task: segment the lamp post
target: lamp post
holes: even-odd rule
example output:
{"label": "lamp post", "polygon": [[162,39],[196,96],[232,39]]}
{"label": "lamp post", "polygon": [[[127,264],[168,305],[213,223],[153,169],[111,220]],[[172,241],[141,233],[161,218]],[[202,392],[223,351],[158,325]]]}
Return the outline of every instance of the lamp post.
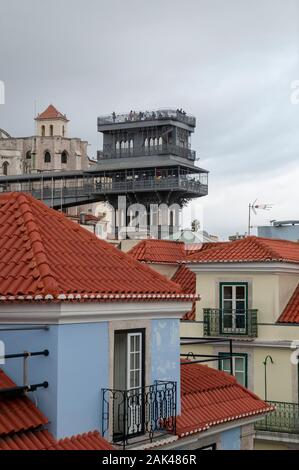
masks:
{"label": "lamp post", "polygon": [[269,355],[267,355],[263,363],[264,365],[264,374],[265,392],[265,401],[267,401],[267,365],[269,359],[272,365],[274,362],[271,356]]}

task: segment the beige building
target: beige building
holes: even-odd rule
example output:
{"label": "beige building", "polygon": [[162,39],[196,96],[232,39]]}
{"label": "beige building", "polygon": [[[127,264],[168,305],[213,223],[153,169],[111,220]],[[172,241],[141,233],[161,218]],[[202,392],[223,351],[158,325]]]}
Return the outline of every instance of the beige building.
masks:
{"label": "beige building", "polygon": [[14,175],[28,173],[47,171],[79,170],[88,168],[92,162],[88,159],[87,150],[88,142],[78,138],[70,138],[68,135],[68,126],[69,122],[66,116],[60,112],[51,104],[47,109],[35,118],[36,124],[36,135],[27,137],[12,137],[6,132],[0,129],[0,175]]}
{"label": "beige building", "polygon": [[[83,170],[87,169],[96,163],[94,160],[90,160],[87,153],[88,149],[88,142],[79,138],[69,137],[69,121],[66,116],[59,111],[51,104],[47,109],[40,114],[35,118],[36,126],[36,135],[27,137],[11,137],[8,132],[0,129],[0,176],[18,175],[29,173],[41,173],[47,171],[60,171]],[[87,213],[91,211],[94,215],[101,211],[101,207],[97,208],[98,204],[93,204],[77,207],[69,208],[66,212],[73,215],[78,215],[82,212]]]}
{"label": "beige building", "polygon": [[[200,296],[200,300],[196,302],[195,316],[191,315],[181,323],[182,353],[194,353],[194,359],[205,360],[195,354],[215,356],[208,365],[230,373],[232,362],[233,373],[240,383],[275,405],[277,409],[256,426],[255,449],[299,449],[299,379],[297,353],[299,356],[299,243],[282,240],[265,239],[256,237],[247,237],[232,242],[206,243],[200,250],[186,255],[184,264],[177,263],[177,274],[170,273],[173,280],[180,283],[185,292],[197,292]],[[169,257],[169,252],[174,250],[175,246],[166,249],[161,244],[153,245],[146,251],[144,243],[136,246],[131,252],[135,258],[148,263],[161,272],[161,268]],[[230,362],[228,340],[232,339],[233,356]],[[189,338],[197,338],[197,343]],[[203,340],[212,342],[203,344]]]}
{"label": "beige building", "polygon": [[[256,428],[255,449],[278,449],[299,448],[299,407],[298,403],[299,383],[296,340],[299,348],[299,244],[295,242],[248,237],[237,241],[220,244],[214,248],[204,249],[190,255],[188,267],[196,274],[196,291],[200,294],[201,300],[197,302],[195,322],[183,322],[181,328],[181,337],[186,338],[194,337],[210,339],[233,339],[233,372],[240,383],[275,405],[277,410],[267,417],[266,421],[259,423]],[[185,353],[191,351],[195,354],[220,355],[220,361],[214,362],[214,366],[230,373],[230,358],[221,360],[221,355],[227,355],[229,350],[226,342],[220,343],[189,345],[187,338],[182,348]]]}

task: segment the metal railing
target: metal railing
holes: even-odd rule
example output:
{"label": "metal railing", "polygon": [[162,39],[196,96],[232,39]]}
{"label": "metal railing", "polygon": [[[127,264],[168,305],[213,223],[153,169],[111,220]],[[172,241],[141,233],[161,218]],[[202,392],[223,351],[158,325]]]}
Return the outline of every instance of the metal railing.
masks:
{"label": "metal railing", "polygon": [[167,155],[171,154],[194,161],[196,160],[196,151],[192,150],[188,147],[184,147],[172,144],[164,144],[162,145],[153,146],[135,147],[125,148],[121,149],[117,149],[107,148],[102,151],[97,151],[97,157],[98,161],[105,159],[128,158],[133,157],[137,157],[159,155]]}
{"label": "metal railing", "polygon": [[34,183],[33,187],[25,184],[21,185],[17,184],[13,184],[13,189],[9,188],[4,189],[7,190],[30,192],[35,198],[44,200],[51,198],[63,198],[76,197],[100,194],[136,191],[144,191],[149,189],[160,190],[182,190],[191,191],[203,195],[208,194],[208,185],[201,182],[196,176],[193,178],[188,178],[183,176],[179,177],[160,177],[142,178],[134,180],[117,181],[111,178],[106,178],[106,181],[101,181],[101,178],[87,181],[81,181],[77,183],[68,183],[59,187],[57,183],[55,187],[51,186],[51,182],[43,182],[42,188],[40,183]]}
{"label": "metal railing", "polygon": [[102,389],[102,435],[107,438],[107,434],[112,433],[113,441],[124,448],[128,445],[129,440],[137,436],[144,436],[144,440],[152,441],[157,433],[160,437],[162,433],[175,433],[176,429],[177,401],[177,386],[176,382],[166,381],[158,381],[154,384],[149,386],[128,390]]}
{"label": "metal railing", "polygon": [[196,123],[196,119],[194,116],[188,115],[183,111],[171,109],[158,109],[160,110],[138,111],[139,112],[132,111],[128,113],[111,113],[110,115],[102,116],[98,117],[98,126],[114,124],[136,122],[163,120],[175,120],[184,123],[193,127],[195,127]]}
{"label": "metal railing", "polygon": [[253,337],[257,337],[258,332],[257,319],[257,309],[236,310],[218,309],[203,309],[204,319],[204,336],[226,336],[237,335]]}
{"label": "metal railing", "polygon": [[259,421],[255,424],[255,429],[259,431],[263,431],[284,433],[295,434],[299,434],[299,403],[282,402],[272,401],[268,401],[269,405],[273,405],[276,407],[275,411],[267,414],[263,420]]}

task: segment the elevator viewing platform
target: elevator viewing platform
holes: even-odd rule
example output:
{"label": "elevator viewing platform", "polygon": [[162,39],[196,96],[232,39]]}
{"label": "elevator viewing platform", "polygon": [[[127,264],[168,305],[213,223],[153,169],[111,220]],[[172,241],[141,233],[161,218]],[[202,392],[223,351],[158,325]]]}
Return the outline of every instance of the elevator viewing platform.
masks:
{"label": "elevator viewing platform", "polygon": [[97,152],[97,162],[89,168],[83,170],[47,171],[15,175],[0,176],[0,192],[17,191],[29,192],[35,197],[56,209],[62,209],[100,201],[108,202],[117,210],[118,196],[125,196],[128,204],[143,204],[147,210],[151,204],[177,204],[182,207],[191,200],[208,194],[208,171],[197,165],[198,156],[191,146],[191,136],[195,129],[196,119],[179,109],[175,110],[132,111],[122,114],[113,113],[98,118],[98,129],[103,135],[103,149]]}

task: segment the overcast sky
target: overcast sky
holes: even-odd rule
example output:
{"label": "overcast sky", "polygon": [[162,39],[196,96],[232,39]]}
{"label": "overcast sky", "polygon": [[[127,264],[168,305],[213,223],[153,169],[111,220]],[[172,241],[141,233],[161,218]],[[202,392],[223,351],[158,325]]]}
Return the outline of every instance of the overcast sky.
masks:
{"label": "overcast sky", "polygon": [[200,156],[199,165],[210,171],[209,195],[193,204],[195,216],[201,203],[203,207],[205,229],[222,237],[247,229],[248,203],[258,198],[259,202],[275,204],[271,212],[261,212],[254,220],[254,224],[268,223],[270,219],[299,219],[299,105],[290,104],[291,83],[299,78],[299,0],[52,0],[48,2],[37,0],[0,0],[0,79],[6,84],[6,105],[0,105],[0,126],[15,136],[31,135],[34,130],[33,118],[36,100],[38,113],[51,103],[70,118],[70,134],[90,141],[89,153],[92,158],[102,143],[96,128],[96,116],[112,112],[165,107],[183,108],[197,117],[197,127],[191,144]]}

